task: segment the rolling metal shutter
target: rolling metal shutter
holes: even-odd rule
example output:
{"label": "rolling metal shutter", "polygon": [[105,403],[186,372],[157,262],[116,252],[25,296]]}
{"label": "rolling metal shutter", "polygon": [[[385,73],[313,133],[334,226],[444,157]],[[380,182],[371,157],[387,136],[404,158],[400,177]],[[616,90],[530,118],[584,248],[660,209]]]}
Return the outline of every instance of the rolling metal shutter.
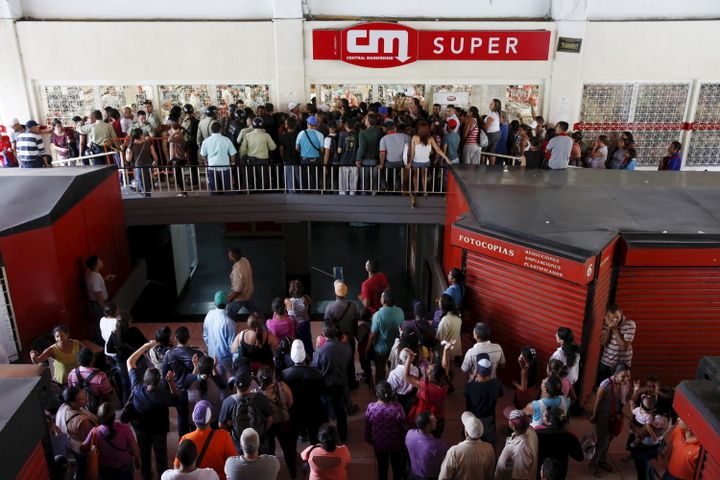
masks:
{"label": "rolling metal shutter", "polygon": [[625,315],[636,322],[637,328],[633,346],[632,375],[636,378],[643,378],[649,375],[658,375],[664,384],[673,385],[684,379],[694,378],[699,359],[705,355],[720,355],[720,268],[678,267],[624,267],[620,270],[616,294],[616,303],[622,308]]}
{"label": "rolling metal shutter", "polygon": [[700,454],[700,461],[696,478],[704,480],[713,480],[720,479],[720,464],[710,456],[707,450],[703,448]]}
{"label": "rolling metal shutter", "polygon": [[[578,340],[582,337],[583,324],[588,288],[517,266],[483,255],[468,250],[466,260],[466,283],[469,288],[466,303],[467,313],[464,322],[484,321],[491,326],[493,341],[500,344],[504,350],[507,367],[499,375],[507,384],[518,377],[517,358],[522,347],[526,345],[532,346],[537,350],[540,369],[544,368],[548,359],[556,349],[555,333],[558,327],[564,326],[572,329]],[[545,376],[541,370],[540,377]]]}
{"label": "rolling metal shutter", "polygon": [[600,339],[606,311],[610,297],[613,274],[613,268],[600,269],[598,276],[594,284],[594,297],[591,315],[592,321],[583,338],[583,346],[585,347],[584,356],[582,364],[583,371],[582,382],[582,390],[583,394],[580,400],[583,405],[586,403],[592,392],[596,382],[596,375],[602,350]]}
{"label": "rolling metal shutter", "polygon": [[51,477],[48,468],[48,459],[46,456],[45,451],[41,442],[38,442],[37,444],[30,454],[22,468],[15,478],[18,480],[45,480]]}

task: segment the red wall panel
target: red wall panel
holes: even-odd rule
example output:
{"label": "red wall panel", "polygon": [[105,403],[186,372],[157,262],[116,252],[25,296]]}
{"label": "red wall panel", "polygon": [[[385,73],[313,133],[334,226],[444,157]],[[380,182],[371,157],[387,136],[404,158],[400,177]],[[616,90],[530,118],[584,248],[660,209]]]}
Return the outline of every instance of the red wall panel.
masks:
{"label": "red wall panel", "polygon": [[38,442],[22,468],[15,478],[18,480],[46,480],[50,478],[50,473],[48,467],[46,454],[41,442]]}
{"label": "red wall panel", "polygon": [[548,359],[557,347],[555,334],[558,327],[564,326],[572,329],[577,339],[582,338],[583,327],[588,290],[587,286],[579,285],[545,275],[473,252],[468,252],[466,262],[468,292],[467,299],[467,313],[463,322],[484,321],[491,326],[493,340],[503,347],[508,367],[499,374],[506,384],[517,378],[518,373],[517,358],[523,345],[533,346],[537,350],[540,367],[544,368]]}
{"label": "red wall panel", "polygon": [[469,211],[470,209],[452,173],[448,174],[448,188],[446,198],[446,207],[443,244],[443,266],[447,274],[451,269],[460,265],[462,261],[462,249],[456,247],[451,244],[451,228],[457,217]]}
{"label": "red wall panel", "polygon": [[120,193],[116,178],[111,176],[91,191],[51,226],[23,232],[0,238],[0,248],[7,271],[9,285],[18,326],[22,348],[26,350],[31,341],[60,323],[69,323],[73,337],[82,338],[91,335],[95,328],[91,321],[84,283],[84,259],[93,254],[100,254],[106,266],[103,272],[117,274],[115,281],[107,284],[108,293],[111,297],[129,273],[131,266]]}
{"label": "red wall panel", "polygon": [[637,328],[633,349],[632,374],[637,378],[653,375],[658,375],[663,383],[673,385],[684,379],[693,378],[700,358],[705,355],[720,355],[720,268],[644,267],[624,267],[620,270],[616,292],[616,302],[623,310],[625,315],[636,322]]}

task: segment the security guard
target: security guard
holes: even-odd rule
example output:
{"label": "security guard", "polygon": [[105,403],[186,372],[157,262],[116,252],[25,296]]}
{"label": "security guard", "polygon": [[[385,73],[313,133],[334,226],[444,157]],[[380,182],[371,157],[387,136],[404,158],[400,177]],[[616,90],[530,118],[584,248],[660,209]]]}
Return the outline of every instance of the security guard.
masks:
{"label": "security guard", "polygon": [[210,137],[212,133],[210,129],[212,123],[217,122],[217,118],[218,108],[212,105],[207,107],[204,111],[205,115],[200,121],[198,127],[197,133],[196,142],[199,148],[202,146],[202,143],[205,139]]}

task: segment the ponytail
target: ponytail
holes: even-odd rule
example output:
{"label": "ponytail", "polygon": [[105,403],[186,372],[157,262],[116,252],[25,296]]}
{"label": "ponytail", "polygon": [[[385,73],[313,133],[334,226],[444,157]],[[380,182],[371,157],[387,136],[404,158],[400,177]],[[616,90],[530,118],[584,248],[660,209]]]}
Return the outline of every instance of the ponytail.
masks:
{"label": "ponytail", "polygon": [[574,335],[571,329],[564,327],[560,327],[557,331],[558,338],[564,342],[561,348],[566,358],[566,365],[568,369],[573,367],[577,363],[580,347],[574,341]]}

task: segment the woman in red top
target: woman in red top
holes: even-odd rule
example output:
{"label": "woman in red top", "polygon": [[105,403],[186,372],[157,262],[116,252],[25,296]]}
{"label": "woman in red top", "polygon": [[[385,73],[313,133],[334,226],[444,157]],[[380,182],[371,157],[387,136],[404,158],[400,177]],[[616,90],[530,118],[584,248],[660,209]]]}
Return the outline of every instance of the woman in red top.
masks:
{"label": "woman in red top", "polygon": [[420,412],[428,411],[437,418],[437,427],[432,433],[436,438],[440,438],[444,429],[444,406],[448,391],[447,373],[449,369],[449,352],[454,348],[455,340],[444,343],[441,365],[435,362],[428,365],[424,379],[411,374],[411,366],[416,356],[415,352],[407,348],[403,350],[407,352],[408,358],[404,365],[403,380],[418,389],[417,396],[417,402],[408,415],[408,423],[414,426],[416,417]]}

